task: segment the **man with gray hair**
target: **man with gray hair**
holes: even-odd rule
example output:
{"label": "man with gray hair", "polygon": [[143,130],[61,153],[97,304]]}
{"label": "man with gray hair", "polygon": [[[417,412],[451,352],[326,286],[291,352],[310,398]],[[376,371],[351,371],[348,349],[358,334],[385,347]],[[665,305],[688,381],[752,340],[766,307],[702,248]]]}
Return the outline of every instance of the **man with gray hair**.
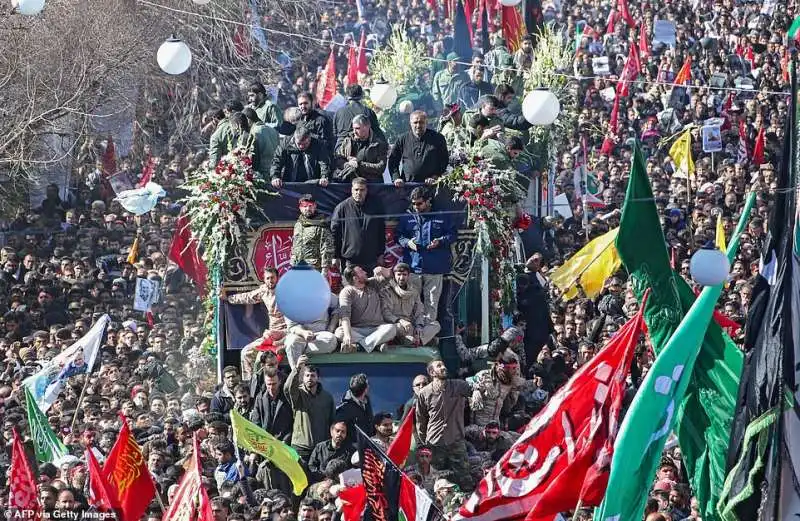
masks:
{"label": "man with gray hair", "polygon": [[424,111],[415,111],[410,116],[410,122],[411,130],[399,137],[388,159],[389,169],[396,187],[401,187],[407,182],[433,184],[445,171],[448,165],[449,155],[446,140],[441,134],[427,127],[427,117]]}
{"label": "man with gray hair", "polygon": [[307,127],[301,125],[297,127],[291,138],[279,144],[274,157],[270,174],[272,187],[279,190],[284,182],[307,183],[316,183],[323,187],[327,186],[330,176],[330,158],[327,147],[315,137]]}
{"label": "man with gray hair", "polygon": [[383,138],[373,131],[370,120],[366,115],[358,114],[352,119],[352,132],[342,139],[336,151],[335,157],[336,171],[334,176],[337,181],[346,182],[358,177],[362,177],[373,183],[378,183],[382,182],[388,154],[388,144]]}

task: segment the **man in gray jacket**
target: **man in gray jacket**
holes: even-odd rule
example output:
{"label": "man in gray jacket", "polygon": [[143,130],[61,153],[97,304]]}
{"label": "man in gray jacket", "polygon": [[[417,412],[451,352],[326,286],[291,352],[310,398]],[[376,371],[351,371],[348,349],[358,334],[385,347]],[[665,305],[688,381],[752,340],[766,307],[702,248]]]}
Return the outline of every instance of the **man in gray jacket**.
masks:
{"label": "man in gray jacket", "polygon": [[284,385],[284,392],[294,412],[293,430],[291,440],[291,445],[306,464],[314,448],[317,444],[329,438],[329,426],[334,423],[335,415],[334,401],[331,395],[323,389],[319,379],[319,372],[317,368],[308,364],[308,358],[304,355],[297,360],[297,364],[290,373]]}

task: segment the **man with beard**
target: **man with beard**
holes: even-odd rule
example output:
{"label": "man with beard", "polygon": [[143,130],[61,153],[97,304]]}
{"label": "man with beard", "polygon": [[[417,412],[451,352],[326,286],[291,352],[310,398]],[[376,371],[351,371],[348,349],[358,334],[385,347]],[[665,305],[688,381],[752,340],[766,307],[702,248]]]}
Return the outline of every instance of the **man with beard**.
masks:
{"label": "man with beard", "polygon": [[351,196],[340,203],[335,207],[331,219],[331,230],[334,242],[334,263],[338,263],[340,269],[355,265],[359,265],[370,271],[376,266],[382,264],[386,238],[384,218],[379,216],[383,212],[375,199],[368,196],[368,183],[366,179],[358,177],[351,181]]}
{"label": "man with beard", "polygon": [[333,260],[334,250],[333,237],[330,230],[330,224],[327,218],[317,212],[317,203],[312,194],[304,194],[299,200],[300,216],[294,227],[290,262],[293,266],[302,260],[321,272],[325,276]]}
{"label": "man with beard", "polygon": [[449,155],[446,141],[442,134],[431,129],[427,128],[427,115],[422,111],[413,111],[410,116],[410,122],[411,130],[400,136],[396,142],[388,160],[389,170],[396,187],[402,187],[406,182],[434,184],[438,178],[444,174],[448,165]]}
{"label": "man with beard", "polygon": [[252,409],[252,401],[250,395],[249,384],[239,383],[234,390],[234,409],[246,418],[249,417]]}
{"label": "man with beard", "polygon": [[386,322],[394,324],[397,330],[397,339],[406,345],[423,346],[428,344],[440,330],[440,324],[435,320],[428,319],[425,313],[425,308],[419,297],[419,288],[410,283],[410,265],[400,262],[393,267],[393,278],[387,278],[381,289],[381,301],[383,317]]}
{"label": "man with beard", "polygon": [[473,447],[480,455],[493,463],[497,463],[502,456],[509,450],[512,445],[511,440],[502,434],[500,424],[494,421],[490,421],[481,429],[476,426],[471,426],[467,428],[467,440],[471,443]]}
{"label": "man with beard", "polygon": [[298,108],[300,109],[301,117],[297,125],[306,127],[309,131],[311,135],[321,142],[324,148],[332,155],[336,142],[333,125],[332,121],[322,113],[313,108],[313,95],[309,92],[301,92],[297,98]]}
{"label": "man with beard", "polygon": [[474,385],[470,405],[474,413],[474,423],[479,426],[486,426],[493,422],[499,424],[501,412],[511,410],[518,400],[520,390],[525,382],[519,374],[519,363],[515,354],[507,348],[499,352],[490,352],[488,357],[496,362],[488,369],[483,370],[467,380]]}
{"label": "man with beard", "polygon": [[284,315],[278,310],[274,292],[278,281],[278,272],[274,267],[268,266],[264,268],[264,284],[258,288],[249,292],[232,295],[227,295],[226,288],[222,288],[219,298],[235,305],[263,303],[267,311],[269,323],[261,338],[257,339],[243,348],[241,352],[242,376],[245,381],[249,381],[252,374],[252,370],[257,353],[257,347],[268,340],[277,346],[281,346],[287,330]]}
{"label": "man with beard", "polygon": [[375,278],[370,278],[363,267],[357,265],[344,268],[343,277],[348,285],[340,291],[339,300],[340,307],[339,311],[341,324],[336,330],[335,335],[341,342],[341,352],[354,352],[359,346],[368,353],[385,350],[386,344],[397,335],[397,330],[394,324],[386,322],[383,315],[379,283]]}
{"label": "man with beard", "polygon": [[352,444],[346,442],[348,429],[345,421],[338,421],[330,427],[330,439],[321,442],[316,445],[309,459],[310,482],[315,483],[323,480],[336,478],[343,468],[345,469],[349,467],[354,448]]}
{"label": "man with beard", "polygon": [[418,442],[429,446],[433,454],[431,464],[438,470],[452,470],[463,490],[472,490],[474,485],[470,473],[465,438],[464,411],[467,400],[472,393],[472,387],[468,382],[456,379],[448,379],[447,368],[442,360],[433,360],[427,364],[427,370],[432,381],[421,390],[417,396],[416,415],[416,427]]}
{"label": "man with beard", "polygon": [[252,82],[249,87],[247,97],[249,103],[248,107],[253,109],[262,122],[270,127],[275,128],[282,123],[283,119],[279,108],[272,101],[267,98],[266,88],[259,82]]}

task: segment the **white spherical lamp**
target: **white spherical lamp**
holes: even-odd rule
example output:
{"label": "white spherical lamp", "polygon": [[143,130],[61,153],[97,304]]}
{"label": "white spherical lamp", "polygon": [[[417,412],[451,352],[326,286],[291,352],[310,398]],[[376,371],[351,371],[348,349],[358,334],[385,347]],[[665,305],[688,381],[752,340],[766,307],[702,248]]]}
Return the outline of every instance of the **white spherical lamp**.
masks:
{"label": "white spherical lamp", "polygon": [[692,257],[690,263],[690,273],[694,281],[703,286],[716,286],[725,282],[729,276],[730,268],[730,264],[727,255],[718,249],[711,247],[705,247],[698,250]]}
{"label": "white spherical lamp", "polygon": [[307,324],[318,320],[324,316],[330,303],[331,293],[328,282],[320,273],[304,262],[300,262],[285,273],[280,279],[275,289],[277,307],[289,320],[301,324]]}
{"label": "white spherical lamp", "polygon": [[370,99],[377,107],[383,110],[391,108],[397,100],[398,94],[396,89],[392,85],[385,81],[379,81],[374,84],[370,90]]}
{"label": "white spherical lamp", "polygon": [[414,105],[412,101],[408,100],[403,100],[405,101],[400,102],[398,106],[398,111],[402,114],[411,114],[414,110]]}
{"label": "white spherical lamp", "polygon": [[187,71],[191,65],[192,59],[192,53],[188,46],[183,41],[172,36],[161,45],[157,52],[157,62],[162,71],[171,75],[180,75]]}
{"label": "white spherical lamp", "polygon": [[547,126],[552,124],[556,119],[560,112],[560,103],[557,97],[551,91],[544,89],[537,89],[530,92],[525,96],[522,106],[523,115],[527,121],[533,125],[542,126]]}
{"label": "white spherical lamp", "polygon": [[513,7],[519,5],[521,2],[521,0],[500,0],[501,5],[505,7]]}
{"label": "white spherical lamp", "polygon": [[37,16],[43,9],[45,4],[45,0],[12,0],[12,5],[18,13],[27,16]]}

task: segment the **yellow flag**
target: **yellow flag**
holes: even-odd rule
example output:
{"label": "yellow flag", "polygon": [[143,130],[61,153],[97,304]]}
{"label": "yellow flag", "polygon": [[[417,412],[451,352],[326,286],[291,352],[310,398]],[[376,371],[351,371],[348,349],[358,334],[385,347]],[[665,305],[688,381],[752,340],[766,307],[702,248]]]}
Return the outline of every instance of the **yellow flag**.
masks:
{"label": "yellow flag", "polygon": [[551,274],[551,280],[564,294],[565,300],[570,300],[578,295],[577,285],[579,282],[588,298],[594,298],[602,291],[605,280],[619,269],[621,262],[614,244],[619,228],[616,228],[590,242]]}
{"label": "yellow flag", "polygon": [[137,235],[130,249],[129,254],[126,260],[127,263],[132,264],[136,263],[138,255],[139,245],[139,236]]}
{"label": "yellow flag", "polygon": [[726,236],[722,220],[721,214],[718,214],[716,226],[716,239],[715,244],[718,249],[724,253],[726,253],[727,249],[726,242]]}
{"label": "yellow flag", "polygon": [[691,151],[691,129],[688,129],[674,142],[669,151],[670,156],[676,164],[677,172],[680,172],[692,179],[694,178],[695,168]]}
{"label": "yellow flag", "polygon": [[230,415],[234,441],[240,448],[259,454],[267,459],[288,476],[292,483],[294,494],[299,497],[308,485],[307,477],[299,462],[299,456],[293,448],[283,443],[264,430],[246,419],[235,410],[231,410]]}

